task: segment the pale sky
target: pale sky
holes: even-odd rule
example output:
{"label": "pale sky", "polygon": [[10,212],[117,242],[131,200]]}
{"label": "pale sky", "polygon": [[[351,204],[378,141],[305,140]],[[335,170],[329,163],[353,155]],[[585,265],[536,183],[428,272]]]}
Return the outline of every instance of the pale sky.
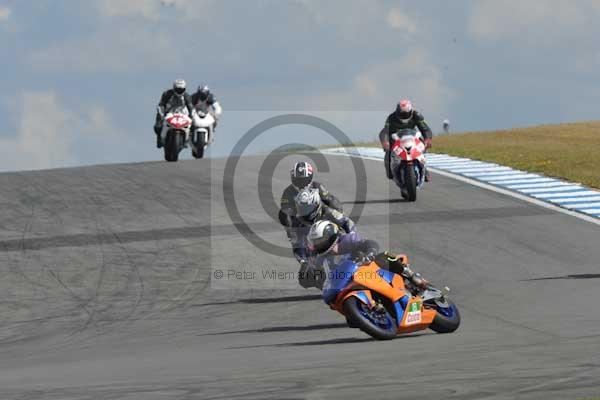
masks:
{"label": "pale sky", "polygon": [[[225,110],[210,156],[226,156],[242,134],[263,118],[283,112],[325,112],[318,115],[331,120],[356,140],[372,140],[399,98],[409,97],[437,132],[444,118],[450,118],[453,130],[482,130],[600,118],[600,0],[507,0],[447,1],[189,0],[128,0],[44,1],[0,0],[0,56],[3,61],[0,82],[0,170],[18,170],[117,162],[131,162],[163,159],[155,147],[152,129],[155,107],[160,95],[176,77],[184,77],[192,90],[202,81],[212,88]],[[328,143],[332,141],[319,132],[297,128],[272,132],[258,140],[253,149],[263,151],[286,142]]]}

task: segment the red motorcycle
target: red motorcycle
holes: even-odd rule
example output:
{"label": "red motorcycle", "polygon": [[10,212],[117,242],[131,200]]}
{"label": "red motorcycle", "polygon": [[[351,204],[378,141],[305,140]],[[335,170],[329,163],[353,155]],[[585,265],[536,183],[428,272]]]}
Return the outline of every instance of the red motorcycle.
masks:
{"label": "red motorcycle", "polygon": [[401,190],[402,197],[408,201],[416,201],[417,195],[417,189],[421,188],[425,179],[425,146],[420,133],[414,129],[403,129],[391,135],[392,142],[391,149],[391,169],[394,181]]}
{"label": "red motorcycle", "polygon": [[164,142],[164,157],[166,161],[178,161],[178,157],[180,152],[186,145],[189,139],[189,136],[192,124],[192,119],[187,115],[181,112],[181,110],[175,110],[175,112],[171,112],[166,115],[164,119],[167,130],[166,136],[163,138]]}

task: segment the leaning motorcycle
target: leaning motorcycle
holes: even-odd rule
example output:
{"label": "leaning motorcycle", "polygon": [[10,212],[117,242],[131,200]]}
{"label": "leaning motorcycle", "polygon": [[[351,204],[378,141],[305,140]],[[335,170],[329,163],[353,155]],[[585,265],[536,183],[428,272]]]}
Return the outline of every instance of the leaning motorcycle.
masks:
{"label": "leaning motorcycle", "polygon": [[212,142],[215,119],[212,114],[199,111],[197,111],[197,115],[194,116],[194,127],[191,134],[191,141],[192,154],[195,159],[203,158],[206,147]]}
{"label": "leaning motorcycle", "polygon": [[421,188],[424,182],[425,176],[425,148],[420,132],[413,129],[405,129],[391,135],[392,142],[391,149],[391,169],[394,181],[401,190],[402,197],[408,201],[416,201],[417,195],[417,189]]}
{"label": "leaning motorcycle", "polygon": [[326,265],[327,278],[322,291],[323,300],[333,309],[344,315],[350,327],[356,327],[376,339],[381,340],[393,339],[398,335],[428,329],[441,333],[452,333],[460,326],[460,316],[457,306],[439,290],[432,286],[422,290],[415,287],[402,276],[381,268],[375,262],[359,263],[344,255],[336,262],[332,261],[332,265]]}
{"label": "leaning motorcycle", "polygon": [[166,135],[162,138],[164,145],[164,156],[165,160],[171,162],[178,161],[179,153],[186,145],[188,141],[190,132],[192,125],[192,119],[181,109],[176,109],[164,115],[164,123],[166,127]]}

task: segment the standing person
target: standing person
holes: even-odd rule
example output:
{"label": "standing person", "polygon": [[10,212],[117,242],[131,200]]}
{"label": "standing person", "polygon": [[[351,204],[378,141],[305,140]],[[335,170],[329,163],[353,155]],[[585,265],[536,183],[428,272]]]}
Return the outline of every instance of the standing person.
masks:
{"label": "standing person", "polygon": [[448,119],[444,119],[443,123],[442,124],[443,129],[445,133],[449,133],[450,127],[450,121]]}

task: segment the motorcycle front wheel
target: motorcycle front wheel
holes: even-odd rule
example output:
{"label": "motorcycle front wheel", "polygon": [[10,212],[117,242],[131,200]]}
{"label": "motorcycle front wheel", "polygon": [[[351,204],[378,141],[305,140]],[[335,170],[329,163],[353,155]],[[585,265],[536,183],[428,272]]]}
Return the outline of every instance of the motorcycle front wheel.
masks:
{"label": "motorcycle front wheel", "polygon": [[396,337],[397,329],[394,319],[388,310],[384,308],[377,310],[371,308],[353,296],[351,296],[343,302],[343,307],[344,313],[348,320],[352,321],[353,325],[374,338],[380,340],[389,340]]}
{"label": "motorcycle front wheel", "polygon": [[205,149],[206,143],[204,140],[204,135],[199,135],[198,141],[195,145],[195,150],[193,147],[192,152],[192,154],[195,159],[199,159],[203,158]]}
{"label": "motorcycle front wheel", "polygon": [[178,161],[178,157],[179,153],[183,146],[183,135],[179,133],[175,132],[169,132],[167,135],[166,142],[164,148],[164,157],[166,161],[170,162],[174,162]]}
{"label": "motorcycle front wheel", "polygon": [[459,311],[455,304],[449,300],[446,299],[447,306],[443,307],[436,305],[437,314],[434,319],[429,328],[438,333],[449,333],[453,332],[458,329],[461,320]]}
{"label": "motorcycle front wheel", "polygon": [[416,175],[413,164],[403,164],[401,168],[402,168],[403,179],[406,192],[406,200],[412,202],[416,201],[417,195],[417,180]]}

